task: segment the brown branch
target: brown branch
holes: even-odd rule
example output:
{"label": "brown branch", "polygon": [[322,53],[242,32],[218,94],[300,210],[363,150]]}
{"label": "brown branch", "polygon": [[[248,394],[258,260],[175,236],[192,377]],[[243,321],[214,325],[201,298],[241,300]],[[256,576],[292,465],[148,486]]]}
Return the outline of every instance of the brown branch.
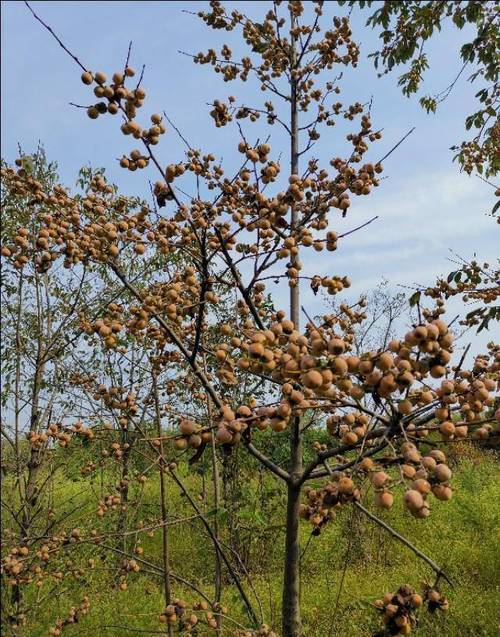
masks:
{"label": "brown branch", "polygon": [[85,72],[89,72],[85,67],[80,61],[63,43],[50,26],[43,21],[35,12],[26,0],[24,3],[36,20],[42,24],[44,28],[48,30],[61,47],[80,67]]}
{"label": "brown branch", "polygon": [[349,235],[367,226],[380,217],[377,215],[361,225],[351,230],[337,236],[338,240],[339,239]]}
{"label": "brown branch", "polygon": [[[161,458],[158,463],[158,467],[160,484],[160,500],[162,523],[162,546],[163,576],[165,607],[169,606],[171,602],[171,596],[170,575],[171,571],[169,553],[169,531],[167,523],[168,516],[167,503],[167,494],[165,480],[165,463],[163,451],[163,444],[160,440],[160,454]],[[152,377],[152,387],[154,399],[156,423],[158,435],[161,436],[161,412],[156,374],[153,370]],[[173,637],[173,626],[169,623],[168,630],[169,637]]]}
{"label": "brown branch", "polygon": [[[313,477],[313,473],[314,469],[321,464],[327,459],[340,454],[345,454],[346,452],[353,451],[360,443],[359,441],[358,443],[341,445],[332,449],[317,454],[316,459],[311,462],[302,474],[298,482],[299,484],[303,484],[307,480]],[[370,432],[364,437],[363,442],[367,440],[378,438],[385,436],[389,433],[391,427],[378,428]],[[360,459],[356,459],[355,464]],[[319,477],[315,473],[314,477]]]}
{"label": "brown branch", "polygon": [[415,127],[413,127],[381,158],[378,161],[379,164],[392,154],[415,129]]}
{"label": "brown branch", "polygon": [[[212,385],[208,380],[206,376],[196,363],[195,361],[191,360],[191,355],[181,342],[176,334],[170,328],[163,318],[153,311],[152,315],[166,333],[169,338],[176,346],[185,358],[193,371],[209,394],[216,406],[221,409],[223,404]],[[129,291],[139,300],[142,301],[142,297],[139,291],[133,285],[129,283],[125,276],[114,263],[111,268]]]}
{"label": "brown branch", "polygon": [[290,482],[291,478],[290,474],[271,461],[270,459],[261,452],[249,441],[243,441],[248,450],[250,454],[254,456],[257,459],[267,468],[278,477],[287,482]]}
{"label": "brown branch", "polygon": [[206,530],[216,547],[228,570],[230,575],[234,582],[246,607],[248,614],[252,622],[257,625],[258,621],[254,610],[242,586],[240,581],[231,564],[225,554],[219,541],[216,537],[209,523],[206,518],[201,512],[197,504],[193,499],[191,495],[173,469],[169,467],[169,474],[189,501],[192,507],[198,515]]}
{"label": "brown branch", "polygon": [[434,571],[438,576],[442,577],[453,587],[452,582],[440,566],[438,565],[430,558],[417,548],[408,540],[379,518],[368,510],[361,504],[355,500],[354,505],[368,517],[377,524],[386,530],[391,535],[407,546],[409,548],[419,557],[427,563]]}

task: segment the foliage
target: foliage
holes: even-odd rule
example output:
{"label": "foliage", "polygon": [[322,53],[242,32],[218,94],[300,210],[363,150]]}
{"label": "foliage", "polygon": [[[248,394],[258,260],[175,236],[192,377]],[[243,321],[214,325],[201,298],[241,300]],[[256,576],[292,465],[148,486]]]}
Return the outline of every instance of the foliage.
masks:
{"label": "foliage", "polygon": [[498,151],[500,130],[498,122],[500,91],[498,80],[499,58],[499,4],[495,1],[480,1],[473,0],[457,2],[392,2],[374,3],[370,1],[339,3],[362,8],[377,7],[367,20],[367,26],[380,29],[380,38],[384,47],[371,54],[376,68],[382,67],[384,74],[408,63],[410,68],[399,77],[398,84],[405,95],[409,96],[418,92],[429,64],[424,48],[427,41],[436,36],[448,22],[460,30],[467,28],[473,31],[474,38],[460,47],[460,57],[463,64],[457,76],[447,88],[435,95],[425,95],[420,98],[419,103],[428,112],[435,112],[439,104],[447,98],[461,75],[469,65],[474,65],[474,70],[468,79],[473,82],[479,79],[484,85],[475,95],[479,103],[479,109],[465,119],[465,130],[478,129],[473,138],[451,148],[456,152],[455,157],[466,172],[470,173],[474,170],[487,176],[496,175],[500,167]]}

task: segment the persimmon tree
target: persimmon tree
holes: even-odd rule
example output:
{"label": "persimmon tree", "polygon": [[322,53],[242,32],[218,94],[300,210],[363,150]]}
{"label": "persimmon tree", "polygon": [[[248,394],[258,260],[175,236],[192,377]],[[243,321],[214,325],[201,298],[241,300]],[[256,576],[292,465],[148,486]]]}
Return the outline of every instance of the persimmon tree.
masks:
{"label": "persimmon tree", "polygon": [[[2,587],[2,605],[9,627],[14,629],[34,611],[33,600],[24,600],[22,582],[24,568],[23,559],[31,560],[34,552],[44,546],[40,539],[59,526],[66,517],[70,499],[57,510],[52,505],[57,472],[66,464],[64,457],[54,458],[50,452],[51,442],[56,439],[61,447],[66,447],[73,434],[61,424],[75,413],[75,400],[66,390],[64,367],[68,362],[68,352],[71,345],[79,342],[81,334],[78,323],[78,315],[92,295],[87,273],[62,272],[56,268],[49,274],[38,271],[36,261],[22,258],[14,265],[7,260],[2,268],[2,416],[0,428],[2,439],[2,470],[5,486],[2,492],[2,545],[12,549],[2,572],[11,578],[12,588]],[[7,237],[17,232],[17,245],[26,245],[40,229],[38,215],[32,213],[40,204],[29,189],[13,190],[2,185],[2,225]],[[56,165],[47,161],[42,147],[25,160],[23,170],[26,179],[37,183],[42,190],[57,192]],[[82,427],[79,434],[82,438],[93,435],[89,427]],[[39,236],[39,249],[46,241]],[[2,255],[10,254],[4,245]],[[86,610],[85,599],[82,608]]]}
{"label": "persimmon tree", "polygon": [[[340,303],[337,311],[312,320],[306,307],[302,313],[300,292],[305,284],[338,296],[351,285],[348,276],[334,271],[332,254],[345,240],[335,229],[337,219],[380,184],[382,150],[371,159],[371,145],[381,138],[366,105],[340,103],[341,78],[358,64],[359,52],[346,17],[323,16],[323,3],[273,2],[265,8],[261,22],[247,17],[238,9],[228,12],[219,1],[197,14],[210,29],[223,32],[240,30],[249,54],[237,59],[227,45],[193,54],[194,63],[211,67],[226,83],[252,81],[269,99],[243,104],[233,95],[212,101],[210,114],[218,129],[236,123],[234,147],[240,158],[237,169],[227,172],[213,152],[199,150],[190,139],[184,156],[161,158],[156,148],[167,131],[166,115],[140,116],[147,94],[129,61],[112,75],[91,70],[55,36],[82,71],[81,79],[98,100],[84,106],[90,119],[113,118],[137,146],[119,160],[124,170],[155,170],[154,203],[129,206],[100,179],[84,198],[32,181],[23,170],[3,169],[7,189],[28,191],[44,208],[29,209],[37,218],[37,228],[16,228],[3,244],[3,255],[16,267],[28,259],[44,274],[59,264],[74,272],[91,263],[122,287],[120,302],[111,302],[97,319],[90,314],[81,316],[82,329],[103,339],[105,347],[126,352],[134,343],[146,348],[156,375],[169,374],[169,397],[163,406],[157,393],[158,431],[139,440],[192,505],[247,608],[253,630],[241,635],[273,635],[269,627],[257,628],[258,619],[217,534],[179,478],[177,465],[192,448],[191,465],[216,448],[228,451],[237,445],[283,483],[286,495],[281,632],[284,637],[303,636],[300,606],[300,520],[307,521],[316,536],[342,507],[354,507],[406,545],[436,573],[421,595],[407,585],[377,603],[384,618],[384,634],[408,634],[416,624],[415,614],[424,604],[432,611],[449,606],[438,585],[447,577],[442,568],[418,549],[418,539],[401,536],[371,511],[368,501],[389,510],[399,490],[409,514],[423,520],[431,515],[431,506],[452,498],[451,472],[441,445],[479,430],[487,437],[493,429],[500,354],[495,344],[468,369],[460,359],[453,363],[453,334],[446,320],[443,300],[427,308],[418,307],[418,321],[405,333],[377,349],[354,351],[357,326],[366,318],[362,306]],[[326,168],[311,154],[325,127],[340,126],[340,122],[351,125],[344,156],[333,156]],[[189,616],[185,604],[171,602],[160,615],[169,627],[190,632],[200,617],[217,632],[221,626],[204,606],[194,606]],[[274,154],[271,136],[254,140],[242,125],[266,119],[271,132],[278,126],[289,142],[287,158]],[[223,296],[237,293],[235,320],[219,324],[217,310]],[[280,462],[262,443],[268,433],[287,441],[287,463]],[[290,296],[285,310],[266,295],[270,281],[286,282]],[[313,253],[324,254],[333,270],[330,276],[306,275]],[[259,395],[250,397],[233,389],[244,382],[259,382]],[[141,280],[140,269],[155,254],[158,266],[149,278]],[[161,409],[176,428],[174,436],[161,434]],[[317,430],[311,459],[305,462],[304,438]],[[206,401],[206,414],[194,416],[190,406],[193,401]],[[171,408],[181,383],[183,400]],[[204,338],[210,326],[218,338]]]}
{"label": "persimmon tree", "polygon": [[[43,273],[40,268],[42,261],[39,254],[32,259],[22,257],[15,262],[7,259],[2,266],[2,416],[1,422],[3,487],[2,494],[2,528],[3,576],[12,587],[1,587],[6,630],[16,633],[32,621],[48,594],[41,589],[45,585],[52,587],[49,594],[52,599],[59,597],[64,570],[70,578],[81,577],[81,572],[61,556],[47,563],[55,547],[49,545],[53,537],[56,545],[76,548],[78,511],[88,503],[83,499],[75,508],[75,494],[61,494],[58,483],[61,475],[75,472],[75,460],[98,434],[101,443],[105,441],[106,417],[113,419],[113,410],[106,414],[98,401],[86,394],[94,379],[111,367],[114,381],[124,371],[119,352],[88,346],[81,319],[82,315],[98,317],[102,307],[108,308],[116,292],[103,270],[100,276],[87,267],[76,273],[57,266]],[[35,194],[33,189],[51,193],[52,206],[63,191],[58,184],[55,164],[47,161],[43,147],[39,147],[33,155],[22,154],[17,161],[18,170],[28,187],[11,188],[2,182],[2,222],[5,238],[16,236],[16,245],[26,245],[30,236],[37,236],[39,251],[48,245],[47,237],[39,226],[39,216],[48,200]],[[88,193],[99,178],[97,173],[82,168],[78,184]],[[80,470],[84,476],[103,462],[101,457],[95,463],[93,456]],[[89,609],[86,598],[72,616],[72,620]],[[2,256],[8,256],[12,250],[3,243]],[[30,583],[36,594],[24,595]],[[120,520],[124,520],[125,510],[120,509]],[[136,359],[134,372],[139,371]],[[111,392],[117,394],[116,385]]]}

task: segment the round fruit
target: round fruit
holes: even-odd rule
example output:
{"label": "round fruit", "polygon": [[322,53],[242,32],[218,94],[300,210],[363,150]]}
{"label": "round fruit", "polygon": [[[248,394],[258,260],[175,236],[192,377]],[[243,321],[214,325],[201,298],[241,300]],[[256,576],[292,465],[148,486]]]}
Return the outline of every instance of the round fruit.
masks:
{"label": "round fruit", "polygon": [[404,495],[404,500],[405,504],[410,511],[414,512],[420,510],[424,505],[424,500],[421,493],[415,489],[411,489],[406,491]]}

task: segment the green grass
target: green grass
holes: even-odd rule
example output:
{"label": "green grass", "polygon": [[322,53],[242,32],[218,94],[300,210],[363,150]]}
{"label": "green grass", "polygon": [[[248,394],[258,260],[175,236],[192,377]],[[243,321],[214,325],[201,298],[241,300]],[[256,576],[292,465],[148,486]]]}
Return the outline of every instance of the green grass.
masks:
{"label": "green grass", "polygon": [[[454,498],[448,503],[434,502],[429,520],[415,520],[404,511],[399,496],[392,510],[379,515],[442,567],[454,583],[453,589],[443,583],[442,588],[450,601],[450,612],[431,615],[421,612],[418,634],[424,637],[494,637],[500,634],[500,583],[499,519],[500,515],[498,473],[495,455],[476,453],[454,465]],[[301,528],[303,548],[310,540],[302,560],[302,607],[305,637],[370,636],[379,628],[379,619],[371,604],[375,599],[405,583],[419,588],[422,581],[434,581],[434,573],[408,549],[359,512],[348,509],[327,525],[319,537],[310,537],[310,527],[304,522]],[[104,635],[111,637],[152,634],[162,628],[157,618],[164,604],[160,579],[142,571],[129,577],[127,590],[122,591],[112,585],[109,568],[116,562],[110,557],[78,582],[69,577],[63,583],[64,592],[45,599],[22,633],[28,637],[44,637],[57,616],[64,617],[69,607],[86,594],[90,596],[91,610],[77,625],[65,627],[63,634],[67,637]],[[257,536],[250,548],[252,583],[260,599],[266,621],[279,632],[282,560],[284,534],[277,515],[265,522],[276,527]],[[212,575],[214,563],[214,550],[204,535],[199,520],[171,526],[170,540],[173,572],[195,583],[210,597],[213,593]],[[58,494],[71,506],[80,498],[84,507],[78,516],[82,525],[94,506],[81,493],[87,482],[66,480],[58,485]],[[225,581],[223,599],[235,621],[248,623],[234,586]],[[144,558],[155,564],[161,564],[161,535],[158,531],[152,538],[143,538]],[[193,513],[186,501],[170,486],[169,504],[177,516],[189,516]],[[149,480],[142,495],[142,502],[148,504],[152,515],[156,514],[159,488],[155,480]],[[174,594],[195,601],[199,598],[185,587],[173,582]],[[186,482],[193,493],[200,490],[200,477],[187,475]],[[79,558],[87,560],[95,549],[88,545]],[[282,500],[275,496],[274,510],[278,512]],[[128,632],[125,627],[141,629],[141,633]],[[250,597],[255,601],[248,583],[245,587]],[[210,634],[200,629],[195,635]],[[42,594],[51,593],[44,588]]]}

